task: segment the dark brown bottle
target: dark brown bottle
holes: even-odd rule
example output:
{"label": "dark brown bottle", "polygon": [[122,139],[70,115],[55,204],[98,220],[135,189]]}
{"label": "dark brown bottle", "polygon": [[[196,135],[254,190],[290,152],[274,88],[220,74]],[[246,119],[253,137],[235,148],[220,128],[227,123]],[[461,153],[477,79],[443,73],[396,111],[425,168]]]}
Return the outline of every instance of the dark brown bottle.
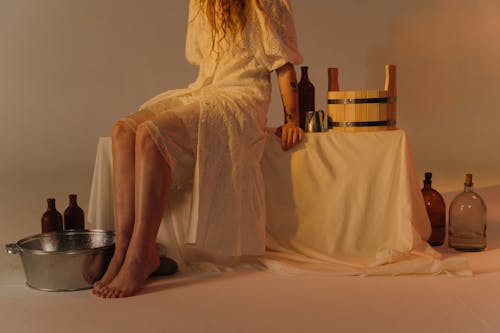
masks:
{"label": "dark brown bottle", "polygon": [[77,194],[69,194],[69,206],[65,209],[64,214],[64,230],[79,229],[84,229],[84,213],[82,209],[78,206],[77,201]]}
{"label": "dark brown bottle", "polygon": [[57,210],[55,206],[55,198],[47,198],[47,211],[42,215],[41,220],[42,233],[50,232],[55,231],[59,231],[63,230],[63,219],[61,214]]}
{"label": "dark brown bottle", "polygon": [[422,189],[422,193],[424,200],[427,213],[431,223],[432,231],[431,235],[428,241],[429,244],[433,246],[438,246],[444,243],[446,232],[446,211],[444,199],[439,192],[432,188],[432,172],[425,172],[424,186]]}
{"label": "dark brown bottle", "polygon": [[301,66],[301,78],[298,84],[299,102],[299,107],[300,127],[305,130],[305,125],[306,115],[308,111],[315,111],[315,87],[309,79],[308,74],[308,66]]}

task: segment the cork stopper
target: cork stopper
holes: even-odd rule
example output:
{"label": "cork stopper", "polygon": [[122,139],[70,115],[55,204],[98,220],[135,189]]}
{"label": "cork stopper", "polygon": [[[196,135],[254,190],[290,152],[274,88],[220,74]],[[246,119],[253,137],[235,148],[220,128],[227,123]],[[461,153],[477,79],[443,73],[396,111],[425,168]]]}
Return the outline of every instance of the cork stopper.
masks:
{"label": "cork stopper", "polygon": [[473,185],[472,178],[472,174],[466,174],[465,178],[465,182],[464,185],[467,186],[471,186]]}
{"label": "cork stopper", "polygon": [[333,68],[328,68],[328,91],[339,91],[338,74],[338,68],[335,68],[331,67]]}

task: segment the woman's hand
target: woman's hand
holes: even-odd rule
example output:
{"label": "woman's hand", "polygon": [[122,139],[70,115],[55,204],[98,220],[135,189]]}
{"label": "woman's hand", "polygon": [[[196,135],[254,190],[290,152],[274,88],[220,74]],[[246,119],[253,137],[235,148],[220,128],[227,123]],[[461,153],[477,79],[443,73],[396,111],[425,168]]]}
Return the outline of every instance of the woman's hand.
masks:
{"label": "woman's hand", "polygon": [[298,89],[295,68],[291,63],[287,63],[276,70],[285,114],[285,125],[278,127],[275,134],[282,139],[282,149],[287,150],[299,143],[302,139],[303,135],[303,131],[299,126],[299,112]]}
{"label": "woman's hand", "polygon": [[300,142],[301,142],[304,133],[302,129],[293,122],[289,122],[286,124],[281,126],[276,129],[276,135],[281,138],[282,144],[282,150],[288,150]]}

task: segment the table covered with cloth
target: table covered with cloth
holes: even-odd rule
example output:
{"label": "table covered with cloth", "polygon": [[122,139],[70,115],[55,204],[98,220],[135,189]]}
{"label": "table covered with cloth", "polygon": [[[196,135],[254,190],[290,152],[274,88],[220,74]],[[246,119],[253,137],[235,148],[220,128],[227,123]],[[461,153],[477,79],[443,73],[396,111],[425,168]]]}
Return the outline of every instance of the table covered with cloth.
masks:
{"label": "table covered with cloth", "polygon": [[[260,263],[269,270],[291,274],[377,275],[422,274],[442,274],[471,275],[467,258],[456,256],[444,258],[426,243],[431,231],[414,166],[407,136],[404,130],[394,130],[381,132],[337,133],[332,131],[321,133],[307,133],[302,143],[288,151],[282,151],[280,139],[269,131],[261,165],[265,181],[267,218],[266,254],[258,258]],[[179,261],[182,269],[194,263],[211,262],[192,244],[183,244],[182,240],[186,231],[183,222],[188,218],[191,201],[190,188],[172,188],[169,193],[166,211],[158,235],[158,242],[166,248],[167,255]],[[112,166],[111,141],[108,136],[99,139],[89,206],[88,220],[93,227],[113,230]]]}

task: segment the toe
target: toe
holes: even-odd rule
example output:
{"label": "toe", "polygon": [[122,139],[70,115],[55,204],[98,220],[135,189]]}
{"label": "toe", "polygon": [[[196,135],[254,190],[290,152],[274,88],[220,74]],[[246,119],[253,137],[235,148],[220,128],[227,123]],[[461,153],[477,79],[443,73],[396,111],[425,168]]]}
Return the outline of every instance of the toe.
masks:
{"label": "toe", "polygon": [[111,291],[111,289],[105,286],[103,288],[99,290],[100,295],[104,298],[108,298],[108,295]]}
{"label": "toe", "polygon": [[115,293],[115,289],[114,288],[110,288],[106,294],[106,298],[112,298],[113,294]]}
{"label": "toe", "polygon": [[113,289],[113,291],[110,296],[110,298],[118,298],[119,296],[120,291],[116,289]]}
{"label": "toe", "polygon": [[102,290],[98,288],[93,288],[92,291],[93,294],[99,297],[102,297]]}
{"label": "toe", "polygon": [[108,298],[116,298],[116,296],[119,291],[119,290],[115,288],[111,288],[111,290],[107,295]]}
{"label": "toe", "polygon": [[102,291],[103,291],[105,287],[106,286],[100,283],[97,284],[93,286],[95,287],[93,289],[98,293],[102,293]]}

